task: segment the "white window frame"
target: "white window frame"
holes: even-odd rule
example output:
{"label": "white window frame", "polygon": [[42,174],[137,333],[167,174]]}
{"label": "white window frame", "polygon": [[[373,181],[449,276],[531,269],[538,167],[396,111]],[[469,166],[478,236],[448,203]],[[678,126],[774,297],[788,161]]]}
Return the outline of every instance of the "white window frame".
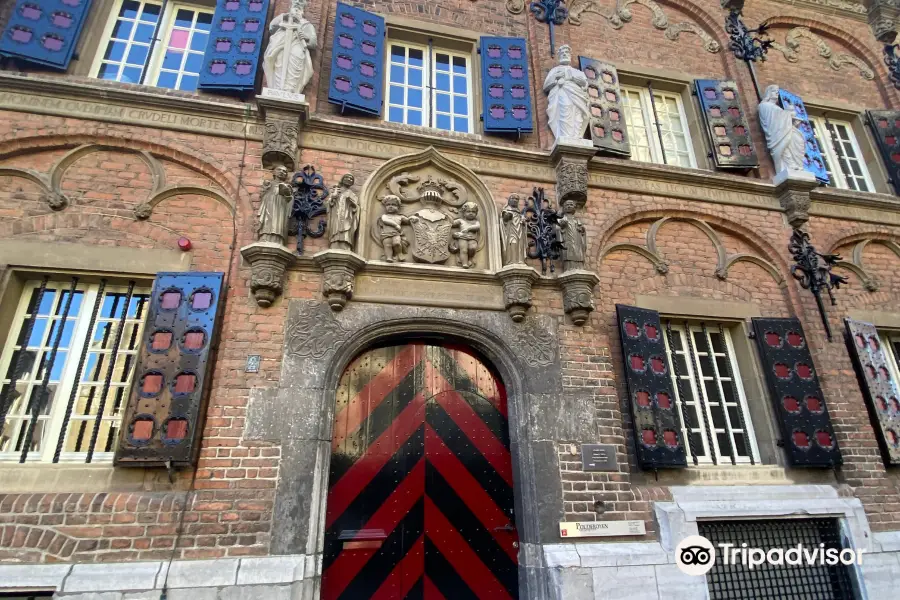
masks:
{"label": "white window frame", "polygon": [[[650,97],[650,89],[634,86],[623,85],[620,87],[623,97],[626,91],[639,94],[641,110],[649,144],[652,162],[658,164],[664,164],[683,167],[684,165],[677,164],[664,160],[662,144],[656,127],[657,123]],[[684,138],[691,168],[698,168],[684,104],[681,95],[677,93],[654,90],[654,101],[659,101],[658,99],[670,98],[675,100],[682,124]],[[636,127],[628,118],[627,110],[625,117],[626,129],[632,129]]]}
{"label": "white window frame", "polygon": [[[387,50],[385,60],[385,105],[383,120],[388,123],[398,123],[390,120],[390,108],[399,108],[403,110],[403,124],[408,125],[408,104],[400,105],[390,103],[390,85],[401,85],[404,90],[404,103],[407,98],[408,83],[398,84],[391,82],[392,46],[400,46],[405,48],[407,58],[409,49],[420,50],[423,54],[423,88],[422,125],[411,125],[421,127],[454,133],[474,133],[473,110],[473,85],[474,81],[473,62],[470,54],[439,47],[418,44],[389,38],[386,40]],[[467,131],[454,131],[453,126],[453,118],[459,116],[453,113],[453,98],[456,94],[452,90],[452,72],[453,58],[462,58],[466,61],[467,81],[466,95],[468,112],[466,116],[468,125]],[[436,97],[439,92],[449,94],[451,98],[451,130],[437,128]],[[434,85],[437,75],[437,54],[445,54],[450,56],[450,92],[438,91]]]}
{"label": "white window frame", "polygon": [[[841,189],[852,190],[840,166],[839,158],[834,148],[834,139],[827,127],[825,118],[816,116],[810,116],[809,120],[813,127],[821,149],[825,156],[829,170],[830,179],[834,187]],[[875,188],[861,151],[856,135],[850,122],[841,120],[837,120],[829,118],[828,122],[833,126],[839,125],[845,128],[849,135],[849,142],[856,156],[855,160],[859,166],[868,192],[874,192]]]}
{"label": "white window frame", "polygon": [[900,357],[894,347],[894,343],[900,345],[900,331],[882,331],[878,332],[882,340],[883,344],[892,374],[893,379],[900,387]]}
{"label": "white window frame", "polygon": [[[723,356],[713,350],[709,332],[719,333],[718,323],[706,323],[707,343],[710,351],[715,355],[711,361],[715,377],[700,377],[704,382],[710,380],[716,381],[723,406],[723,413],[726,425],[725,430],[715,428],[705,384],[698,387],[697,366],[700,360],[699,351],[693,339],[686,345],[687,332],[684,324],[671,322],[672,335],[681,335],[682,351],[676,354],[684,354],[688,373],[675,374],[675,354],[669,344],[667,317],[662,318],[666,332],[663,337],[668,358],[672,365],[671,380],[676,395],[675,402],[681,422],[681,431],[688,460],[693,461],[689,438],[692,432],[701,434],[704,456],[697,456],[698,464],[713,464],[709,443],[710,436],[715,441],[713,449],[716,465],[732,465],[732,457],[722,455],[718,447],[718,433],[725,433],[730,438],[730,445],[734,448],[733,430],[742,431],[746,440],[746,445],[752,456],[752,462],[750,456],[734,456],[736,466],[760,463],[758,446],[731,335],[728,327],[723,326],[722,331],[732,374],[739,410],[743,416],[745,426],[731,423],[721,381],[730,379],[727,374],[721,374],[715,356]],[[698,428],[688,431],[688,424],[682,411],[682,400],[679,390],[679,375],[681,386],[689,385],[693,401],[691,405],[697,405]],[[687,325],[691,333],[703,333],[703,324],[689,321]],[[712,430],[712,437],[707,434],[707,423]]]}
{"label": "white window frame", "polygon": [[[94,332],[88,331],[92,309],[98,299],[99,284],[78,284],[77,290],[82,292],[80,312],[75,319],[70,343],[49,414],[42,419],[49,423],[44,433],[41,450],[29,452],[26,461],[30,463],[52,463],[61,433],[66,410],[73,387],[81,384],[81,375],[78,371],[81,354],[85,345]],[[17,339],[21,332],[33,292],[40,286],[40,281],[30,279],[23,287],[14,317],[13,325],[7,333],[0,359],[0,385],[5,385],[7,373],[9,369]],[[117,356],[121,357],[127,354],[138,356],[149,309],[148,300],[137,334],[138,342],[134,350],[119,349]],[[59,295],[70,290],[71,282],[62,279],[48,282],[58,294],[54,298],[54,307],[59,301]],[[64,452],[60,456],[60,462],[84,462],[87,452]],[[0,462],[18,462],[22,453],[13,447],[10,451],[0,453]],[[92,463],[111,462],[115,452],[94,451]],[[126,402],[136,369],[135,361],[129,381],[120,384],[112,382],[110,392],[116,387],[126,387]],[[127,286],[111,283],[106,286],[103,294],[127,292]],[[135,285],[134,294],[150,294],[150,282],[143,281]],[[52,327],[48,324],[43,334],[41,347],[52,346],[53,340],[48,339]],[[109,321],[98,314],[95,331],[101,321]],[[120,419],[124,414],[126,406],[124,402],[120,408]],[[76,420],[74,410],[68,427]],[[67,445],[64,439],[63,448]]]}
{"label": "white window frame", "polygon": [[[123,5],[126,0],[116,0],[109,15],[101,37],[101,42],[98,48],[90,71],[93,77],[100,79],[100,71],[105,61],[104,57],[111,41],[113,32]],[[133,25],[120,67],[119,76],[121,76],[125,60],[131,47],[131,41],[135,34],[137,27]],[[141,0],[133,0],[139,3],[142,13],[144,5],[150,4],[162,7],[163,1]],[[148,47],[148,56],[141,70],[145,81],[147,76],[144,76],[151,58]],[[159,24],[166,15],[160,14],[155,34],[159,32]],[[150,46],[153,46],[153,37],[151,37]]]}
{"label": "white window frame", "polygon": [[[201,3],[177,2],[171,2],[165,5],[165,9],[160,16],[155,41],[151,40],[152,51],[148,56],[143,68],[143,84],[157,86],[160,73],[166,50],[172,34],[176,15],[179,9],[185,9],[200,13],[214,15],[214,8]],[[92,76],[99,79],[106,51],[111,40],[112,33],[117,22],[122,6],[127,0],[116,0],[108,18],[91,70]],[[140,3],[142,7],[146,4],[164,5],[163,1],[133,0]],[[175,89],[180,84],[183,73],[179,72]],[[191,39],[186,43],[189,50]],[[212,37],[212,30],[208,35]],[[131,37],[135,36],[132,30]]]}

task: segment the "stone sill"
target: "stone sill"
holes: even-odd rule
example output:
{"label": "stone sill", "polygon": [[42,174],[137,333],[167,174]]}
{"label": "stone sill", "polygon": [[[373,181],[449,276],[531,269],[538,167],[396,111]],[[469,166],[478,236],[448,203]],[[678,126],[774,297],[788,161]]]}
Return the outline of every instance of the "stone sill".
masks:
{"label": "stone sill", "polygon": [[183,491],[190,488],[191,470],[177,472],[175,484],[170,483],[166,469],[136,468],[118,468],[110,464],[59,463],[55,464],[33,463],[20,464],[0,462],[0,490],[5,494],[32,493],[88,493],[111,492],[174,491]]}
{"label": "stone sill", "polygon": [[643,472],[633,475],[633,484],[675,486],[695,485],[710,486],[763,485],[819,484],[826,485],[837,484],[834,472],[827,470],[790,469],[774,465],[753,465],[722,466],[709,465],[693,466],[684,469],[660,470],[657,478],[653,473]]}

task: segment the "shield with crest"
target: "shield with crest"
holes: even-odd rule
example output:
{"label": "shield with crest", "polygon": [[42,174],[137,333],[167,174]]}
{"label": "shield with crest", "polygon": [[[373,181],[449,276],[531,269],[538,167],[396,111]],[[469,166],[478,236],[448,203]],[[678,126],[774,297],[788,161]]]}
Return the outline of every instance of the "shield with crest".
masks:
{"label": "shield with crest", "polygon": [[431,263],[443,263],[450,257],[449,245],[452,227],[452,219],[444,213],[430,207],[418,211],[413,215],[417,219],[411,219],[414,236],[414,242],[412,254],[417,261]]}

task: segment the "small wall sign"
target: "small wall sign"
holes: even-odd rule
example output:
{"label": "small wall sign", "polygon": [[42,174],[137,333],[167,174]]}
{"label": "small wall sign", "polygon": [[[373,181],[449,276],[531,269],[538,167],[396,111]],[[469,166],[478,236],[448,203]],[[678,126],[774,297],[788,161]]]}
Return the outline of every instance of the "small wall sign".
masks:
{"label": "small wall sign", "polygon": [[615,445],[609,444],[585,444],[581,445],[582,457],[583,471],[587,472],[594,471],[618,471]]}
{"label": "small wall sign", "polygon": [[261,355],[248,355],[246,365],[245,372],[250,373],[258,373],[260,368],[261,359]]}
{"label": "small wall sign", "polygon": [[645,523],[641,520],[627,520],[625,521],[599,521],[577,522],[559,522],[560,536],[565,538],[586,537],[638,536],[646,534]]}

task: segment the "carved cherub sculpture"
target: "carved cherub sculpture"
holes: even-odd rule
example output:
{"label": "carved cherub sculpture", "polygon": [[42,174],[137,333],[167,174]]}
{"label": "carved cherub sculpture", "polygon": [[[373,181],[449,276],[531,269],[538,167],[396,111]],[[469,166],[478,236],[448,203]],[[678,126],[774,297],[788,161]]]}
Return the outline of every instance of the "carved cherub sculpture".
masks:
{"label": "carved cherub sculpture", "polygon": [[403,261],[405,253],[408,247],[408,242],[402,234],[402,226],[411,224],[410,218],[399,213],[401,202],[399,197],[391,194],[384,197],[381,201],[385,211],[377,220],[376,227],[384,252],[382,258],[388,262]]}
{"label": "carved cherub sculpture", "polygon": [[477,250],[480,230],[481,225],[477,218],[478,214],[478,207],[476,203],[470,201],[463,204],[460,211],[461,218],[455,219],[452,224],[452,228],[459,228],[459,232],[454,232],[452,236],[454,241],[451,245],[451,251],[458,252],[458,265],[464,268],[471,268],[475,266],[473,258]]}

